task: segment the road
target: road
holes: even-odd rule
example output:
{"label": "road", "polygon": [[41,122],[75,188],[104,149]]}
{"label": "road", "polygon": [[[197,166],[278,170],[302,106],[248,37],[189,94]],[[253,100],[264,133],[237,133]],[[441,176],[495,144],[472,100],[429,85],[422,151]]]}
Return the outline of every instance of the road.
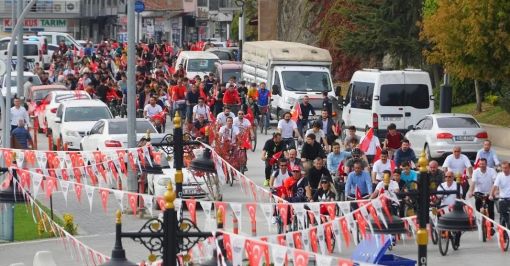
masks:
{"label": "road", "polygon": [[[109,256],[114,243],[114,214],[117,208],[113,194],[109,197],[107,213],[103,211],[99,197],[95,198],[91,213],[86,197],[82,196],[82,203],[78,202],[71,192],[66,207],[62,194],[57,192],[54,196],[54,208],[58,214],[69,213],[73,214],[79,230],[78,239],[93,248]],[[479,241],[476,232],[468,232],[462,236],[461,246],[458,251],[449,251],[448,255],[444,257],[440,255],[437,246],[428,243],[429,265],[449,264],[454,265],[508,265],[509,253],[502,253],[498,247],[495,238],[486,244]],[[4,244],[0,244],[0,266],[8,265],[17,262],[22,262],[26,265],[32,265],[33,255],[39,250],[48,250],[52,252],[58,265],[77,265],[76,261],[71,258],[69,251],[65,250],[62,242],[57,239],[44,240]],[[269,137],[259,135],[257,139],[257,151],[248,153],[248,169],[247,176],[261,186],[263,182],[263,165],[260,159],[260,151],[263,144]],[[139,262],[147,258],[149,252],[139,244],[129,239],[124,239],[123,243],[129,259],[134,262]],[[413,239],[398,243],[392,252],[406,258],[417,259],[417,247]],[[241,191],[239,181],[232,187],[227,186],[223,188],[224,201],[245,202],[251,200]],[[130,231],[137,231],[147,219],[141,219],[132,215],[124,215],[123,220],[123,230]],[[257,231],[261,236],[269,234],[267,225],[260,209],[257,214]],[[244,216],[241,233],[248,235],[250,227],[247,211],[242,211]],[[47,149],[47,139],[39,133],[39,149]],[[496,148],[502,159],[510,159],[510,151]],[[198,211],[198,222],[203,229],[206,222],[202,211]],[[350,257],[353,250],[344,248],[341,257]],[[231,230],[231,213],[226,220],[226,229]],[[37,198],[47,206],[50,206],[41,193]]]}

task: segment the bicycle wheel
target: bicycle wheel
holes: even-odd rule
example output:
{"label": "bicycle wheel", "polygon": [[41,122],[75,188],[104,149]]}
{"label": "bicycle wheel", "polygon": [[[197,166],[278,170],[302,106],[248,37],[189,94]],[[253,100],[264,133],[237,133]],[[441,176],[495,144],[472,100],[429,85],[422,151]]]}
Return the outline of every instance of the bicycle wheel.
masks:
{"label": "bicycle wheel", "polygon": [[459,246],[460,246],[460,242],[461,232],[459,231],[455,232],[452,232],[450,233],[452,242],[452,246],[453,250],[458,250]]}
{"label": "bicycle wheel", "polygon": [[449,244],[450,238],[450,234],[449,232],[444,230],[440,230],[439,233],[438,245],[440,253],[442,256],[446,256],[448,251]]}
{"label": "bicycle wheel", "polygon": [[430,221],[431,233],[431,239],[433,244],[436,245],[438,242],[438,233],[433,223],[431,222],[433,221]]}
{"label": "bicycle wheel", "polygon": [[486,242],[487,238],[487,229],[485,225],[486,224],[486,220],[482,215],[481,225],[482,223],[482,241],[485,242]]}
{"label": "bicycle wheel", "polygon": [[254,136],[252,140],[251,141],[251,149],[253,153],[256,149],[257,141],[257,132],[256,127],[254,131],[253,129]]}
{"label": "bicycle wheel", "polygon": [[269,122],[268,119],[265,119],[264,123],[265,125],[264,130],[264,134],[267,135],[267,131],[269,126]]}

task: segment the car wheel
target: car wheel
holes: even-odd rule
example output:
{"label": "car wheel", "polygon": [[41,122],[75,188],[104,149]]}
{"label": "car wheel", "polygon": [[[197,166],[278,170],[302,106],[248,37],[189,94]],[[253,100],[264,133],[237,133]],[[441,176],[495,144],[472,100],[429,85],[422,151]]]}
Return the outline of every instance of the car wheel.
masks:
{"label": "car wheel", "polygon": [[431,157],[430,151],[430,149],[428,145],[428,144],[425,144],[424,150],[426,155],[427,160],[430,161],[434,158]]}

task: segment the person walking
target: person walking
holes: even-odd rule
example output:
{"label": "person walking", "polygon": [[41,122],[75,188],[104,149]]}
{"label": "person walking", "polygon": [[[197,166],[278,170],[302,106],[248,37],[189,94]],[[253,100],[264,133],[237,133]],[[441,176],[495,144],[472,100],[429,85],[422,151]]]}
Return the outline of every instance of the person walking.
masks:
{"label": "person walking", "polygon": [[31,136],[29,132],[25,127],[25,123],[24,119],[19,119],[18,123],[16,128],[12,130],[11,135],[11,148],[18,149],[32,149],[34,145]]}

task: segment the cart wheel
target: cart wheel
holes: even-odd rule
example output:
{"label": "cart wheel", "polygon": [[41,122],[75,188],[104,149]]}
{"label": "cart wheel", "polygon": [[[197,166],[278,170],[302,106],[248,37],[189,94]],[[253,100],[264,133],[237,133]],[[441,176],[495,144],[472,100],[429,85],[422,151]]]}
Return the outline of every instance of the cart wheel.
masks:
{"label": "cart wheel", "polygon": [[439,233],[438,240],[438,245],[440,253],[442,256],[446,256],[448,251],[450,237],[449,239],[450,232],[443,230],[441,230],[437,233]]}
{"label": "cart wheel", "polygon": [[451,233],[452,245],[453,250],[458,250],[459,246],[460,246],[460,242],[461,232],[456,231],[458,232],[453,232]]}

